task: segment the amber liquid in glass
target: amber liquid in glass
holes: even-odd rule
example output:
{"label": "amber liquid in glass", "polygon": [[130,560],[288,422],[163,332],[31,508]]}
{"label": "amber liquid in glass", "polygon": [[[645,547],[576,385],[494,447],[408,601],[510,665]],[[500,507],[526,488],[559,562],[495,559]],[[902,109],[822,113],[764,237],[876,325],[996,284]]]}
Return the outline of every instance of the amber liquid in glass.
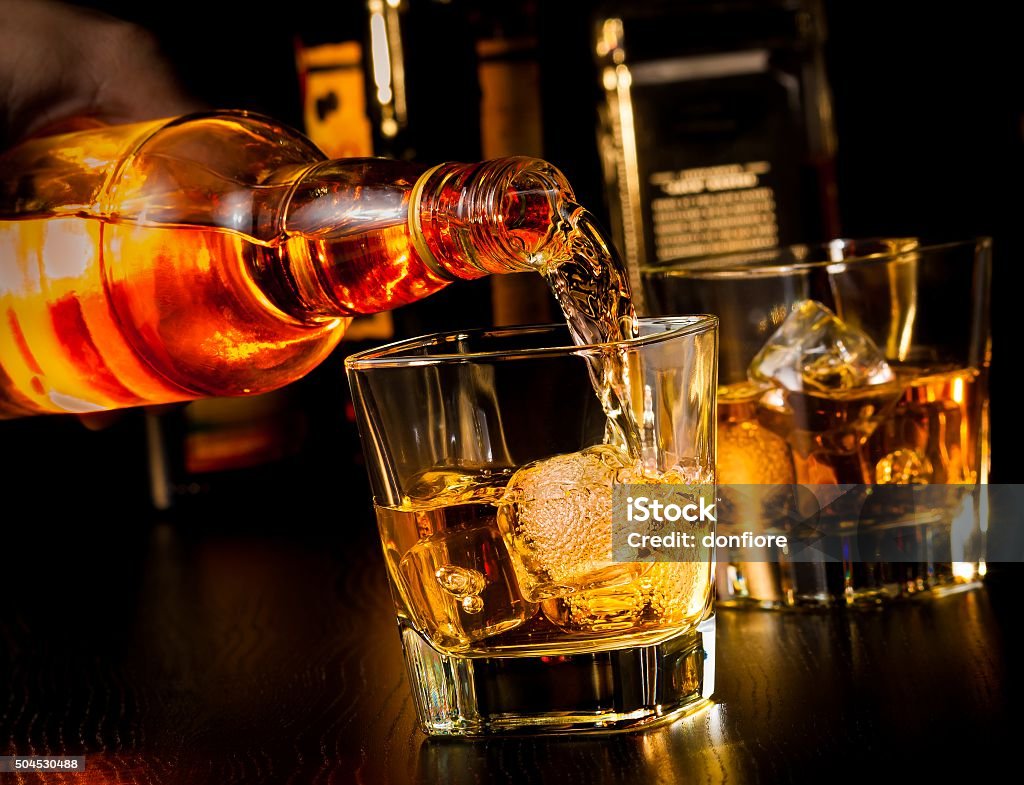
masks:
{"label": "amber liquid in glass", "polygon": [[[509,553],[516,548],[507,524],[500,520],[499,504],[517,467],[457,471],[439,467],[422,473],[398,507],[377,506],[377,516],[388,566],[403,617],[440,651],[467,656],[566,654],[654,643],[694,627],[706,615],[711,595],[710,557],[704,562],[615,563],[609,558],[604,567],[609,585],[576,591],[560,597],[530,597],[527,578]],[[586,213],[575,209],[567,215],[563,258],[551,259],[543,270],[577,343],[613,342],[635,336],[636,322],[624,267]],[[608,462],[643,475],[646,482],[680,482],[679,476],[669,471],[661,475],[643,467],[641,435],[632,411],[626,353],[610,349],[591,369],[592,381],[610,422],[605,446],[592,447]],[[579,558],[570,550],[544,554],[548,565]]]}
{"label": "amber liquid in glass", "polygon": [[[907,521],[878,532],[879,542],[897,542],[920,553],[942,552],[944,543],[930,539],[948,537],[949,522],[963,499],[979,478],[979,435],[971,423],[982,421],[973,414],[980,405],[978,370],[893,365],[897,380],[891,385],[833,394],[815,393],[803,394],[774,389],[767,391],[747,383],[729,385],[719,390],[717,473],[720,484],[925,484],[948,487],[945,492],[927,495],[934,508],[908,511]],[[917,562],[887,563],[855,562],[835,565],[835,572],[821,588],[854,601],[880,594],[908,594],[968,579],[955,573],[952,563],[940,559]],[[735,562],[731,590],[738,599],[748,595],[769,602],[792,603],[800,600],[791,572],[811,569],[803,564],[788,564],[781,554],[779,562]],[[744,523],[771,528],[771,513],[759,509],[740,511],[749,518]],[[858,532],[862,547],[871,530]],[[888,510],[887,517],[894,520],[900,517],[897,510]],[[828,520],[818,524],[828,529]]]}
{"label": "amber liquid in glass", "polygon": [[[569,653],[652,643],[696,625],[707,611],[711,583],[710,560],[689,562],[623,563],[608,561],[603,564],[608,585],[556,597],[530,599],[509,550],[514,549],[508,529],[500,523],[498,505],[514,470],[465,469],[425,471],[399,507],[377,506],[377,516],[388,568],[400,602],[399,612],[438,649],[453,654],[473,655]],[[545,553],[546,564],[560,566],[580,557],[569,537],[559,552]],[[605,445],[608,457],[628,465],[618,448]]]}

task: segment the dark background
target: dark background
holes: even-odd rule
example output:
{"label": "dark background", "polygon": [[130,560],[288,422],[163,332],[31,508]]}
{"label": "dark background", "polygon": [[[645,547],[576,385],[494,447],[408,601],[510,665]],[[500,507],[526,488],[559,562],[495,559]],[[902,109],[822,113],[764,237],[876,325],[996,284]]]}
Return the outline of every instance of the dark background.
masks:
{"label": "dark background", "polygon": [[[0,423],[0,555],[0,682],[6,689],[0,731],[8,752],[88,754],[92,782],[333,782],[559,783],[925,780],[989,774],[1010,760],[1020,733],[1019,570],[991,570],[987,588],[938,602],[907,605],[881,613],[720,613],[719,700],[715,713],[653,733],[577,739],[518,739],[467,745],[427,741],[416,731],[355,433],[344,417],[348,391],[336,356],[296,385],[312,419],[311,438],[298,463],[222,503],[155,513],[149,502],[143,416],[129,411],[103,431],[91,432],[73,417],[38,417]],[[993,2],[958,2],[943,14],[932,4],[879,0],[828,0],[828,58],[839,139],[838,188],[844,232],[849,236],[916,235],[939,242],[990,233],[995,239],[993,414],[994,481],[1024,481],[1014,381],[1022,242],[1017,235],[1022,146],[1021,57],[1010,15]],[[255,109],[297,126],[301,116],[294,62],[294,37],[313,42],[362,36],[360,2],[293,0],[268,12],[248,4],[187,0],[88,2],[154,29],[190,89],[211,105]],[[544,83],[545,155],[567,173],[581,201],[599,213],[603,198],[594,134],[598,94],[589,43],[591,2],[538,1]],[[479,153],[474,72],[464,59],[471,40],[422,26],[420,54],[438,65],[418,73],[444,96],[418,131],[424,158],[476,158]],[[454,286],[445,305],[451,325],[466,326],[480,315]]]}
{"label": "dark background", "polygon": [[[1021,480],[1021,419],[1014,410],[1013,374],[1021,245],[1015,220],[1020,211],[1022,106],[1020,48],[1008,39],[1014,25],[996,2],[958,2],[942,13],[930,4],[829,0],[827,59],[834,99],[839,146],[837,170],[842,225],[846,236],[913,235],[940,242],[985,234],[995,237],[993,317],[995,360],[992,381],[994,482]],[[155,32],[188,87],[212,106],[256,109],[298,126],[302,116],[293,54],[296,37],[312,42],[362,37],[361,3],[345,0],[327,4],[295,0],[268,13],[242,3],[102,1],[82,3],[143,24]],[[47,417],[0,424],[0,440],[8,463],[0,487],[5,497],[32,499],[36,515],[50,517],[116,503],[146,516],[149,510],[141,416],[130,414],[101,433],[88,432],[72,418]],[[598,85],[590,49],[591,2],[536,3],[540,29],[546,156],[568,174],[581,201],[600,213],[604,208],[595,137]],[[439,28],[420,27],[419,58],[435,66],[417,71],[413,78],[429,81],[435,91],[431,117],[417,128],[424,159],[479,157],[478,129],[464,119],[475,115],[478,99],[465,29],[450,27],[460,7],[473,19],[472,6],[455,2]],[[346,392],[337,361],[304,383],[325,411],[308,462],[335,493],[339,487],[350,489],[349,503],[368,505],[352,430],[339,420]],[[467,298],[452,291],[444,312],[451,325],[465,326],[481,318]],[[291,488],[265,489],[287,502]],[[315,495],[317,483],[312,481],[302,492]]]}

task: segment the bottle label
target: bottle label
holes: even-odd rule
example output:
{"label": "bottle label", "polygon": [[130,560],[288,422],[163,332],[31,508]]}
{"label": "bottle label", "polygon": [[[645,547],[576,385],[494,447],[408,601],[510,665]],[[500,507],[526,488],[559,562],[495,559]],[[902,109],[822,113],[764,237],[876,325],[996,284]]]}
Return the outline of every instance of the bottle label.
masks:
{"label": "bottle label", "polygon": [[767,181],[772,167],[768,160],[654,172],[647,178],[651,231],[651,258],[659,263],[692,256],[775,247],[780,239],[775,188]]}
{"label": "bottle label", "polygon": [[601,142],[616,237],[626,256],[634,291],[641,292],[639,266],[717,253],[750,251],[805,241],[814,232],[805,215],[805,171],[809,158],[804,97],[800,80],[775,66],[770,49],[754,49],[664,58],[630,63],[620,49],[607,55],[602,79],[605,89]]}

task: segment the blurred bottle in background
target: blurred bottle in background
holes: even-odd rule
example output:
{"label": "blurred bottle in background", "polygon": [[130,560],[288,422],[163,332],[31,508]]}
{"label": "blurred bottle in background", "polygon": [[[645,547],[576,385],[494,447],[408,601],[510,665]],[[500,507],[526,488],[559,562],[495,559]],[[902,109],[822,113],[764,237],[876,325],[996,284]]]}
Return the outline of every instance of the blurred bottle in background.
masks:
{"label": "blurred bottle in background", "polygon": [[[474,31],[480,92],[480,127],[482,155],[486,157],[526,156],[538,157],[543,155],[543,123],[541,99],[541,73],[537,10],[534,2],[521,0],[517,2],[494,4],[480,2],[471,17]],[[557,310],[553,310],[549,289],[536,275],[514,274],[490,281],[494,325],[499,326],[550,322]]]}
{"label": "blurred bottle in background", "polygon": [[602,6],[596,16],[593,41],[604,98],[600,108],[599,145],[614,235],[631,268],[635,293],[640,291],[636,270],[642,264],[726,252],[747,251],[838,236],[838,223],[833,168],[835,146],[830,95],[823,59],[824,19],[818,0],[765,0],[755,3],[732,0],[696,0],[684,3],[659,0],[642,4],[614,2]]}

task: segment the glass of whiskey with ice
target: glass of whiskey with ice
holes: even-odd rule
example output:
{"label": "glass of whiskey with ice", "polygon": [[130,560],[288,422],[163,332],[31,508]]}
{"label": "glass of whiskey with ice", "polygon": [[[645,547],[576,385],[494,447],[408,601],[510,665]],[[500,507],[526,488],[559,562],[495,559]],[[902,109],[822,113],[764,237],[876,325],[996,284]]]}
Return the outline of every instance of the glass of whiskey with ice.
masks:
{"label": "glass of whiskey with ice", "polygon": [[[641,271],[648,306],[654,314],[709,312],[721,317],[716,470],[720,497],[731,502],[718,527],[782,531],[812,540],[815,547],[794,551],[718,553],[717,604],[762,607],[874,605],[896,599],[934,596],[975,586],[984,572],[986,522],[981,491],[988,478],[988,372],[990,360],[989,306],[991,243],[988,238],[928,247],[909,237],[835,241],[819,246],[799,246],[650,264]],[[813,522],[800,508],[802,496],[816,498]]]}
{"label": "glass of whiskey with ice", "polygon": [[398,343],[350,357],[347,364],[408,674],[421,728],[430,735],[471,736],[515,732],[542,733],[615,730],[648,725],[706,705],[714,683],[713,563],[710,549],[703,559],[634,562],[615,559],[612,531],[613,488],[621,484],[714,483],[717,319],[705,315],[639,321],[639,337],[614,343],[576,345],[565,325],[440,334]]}

